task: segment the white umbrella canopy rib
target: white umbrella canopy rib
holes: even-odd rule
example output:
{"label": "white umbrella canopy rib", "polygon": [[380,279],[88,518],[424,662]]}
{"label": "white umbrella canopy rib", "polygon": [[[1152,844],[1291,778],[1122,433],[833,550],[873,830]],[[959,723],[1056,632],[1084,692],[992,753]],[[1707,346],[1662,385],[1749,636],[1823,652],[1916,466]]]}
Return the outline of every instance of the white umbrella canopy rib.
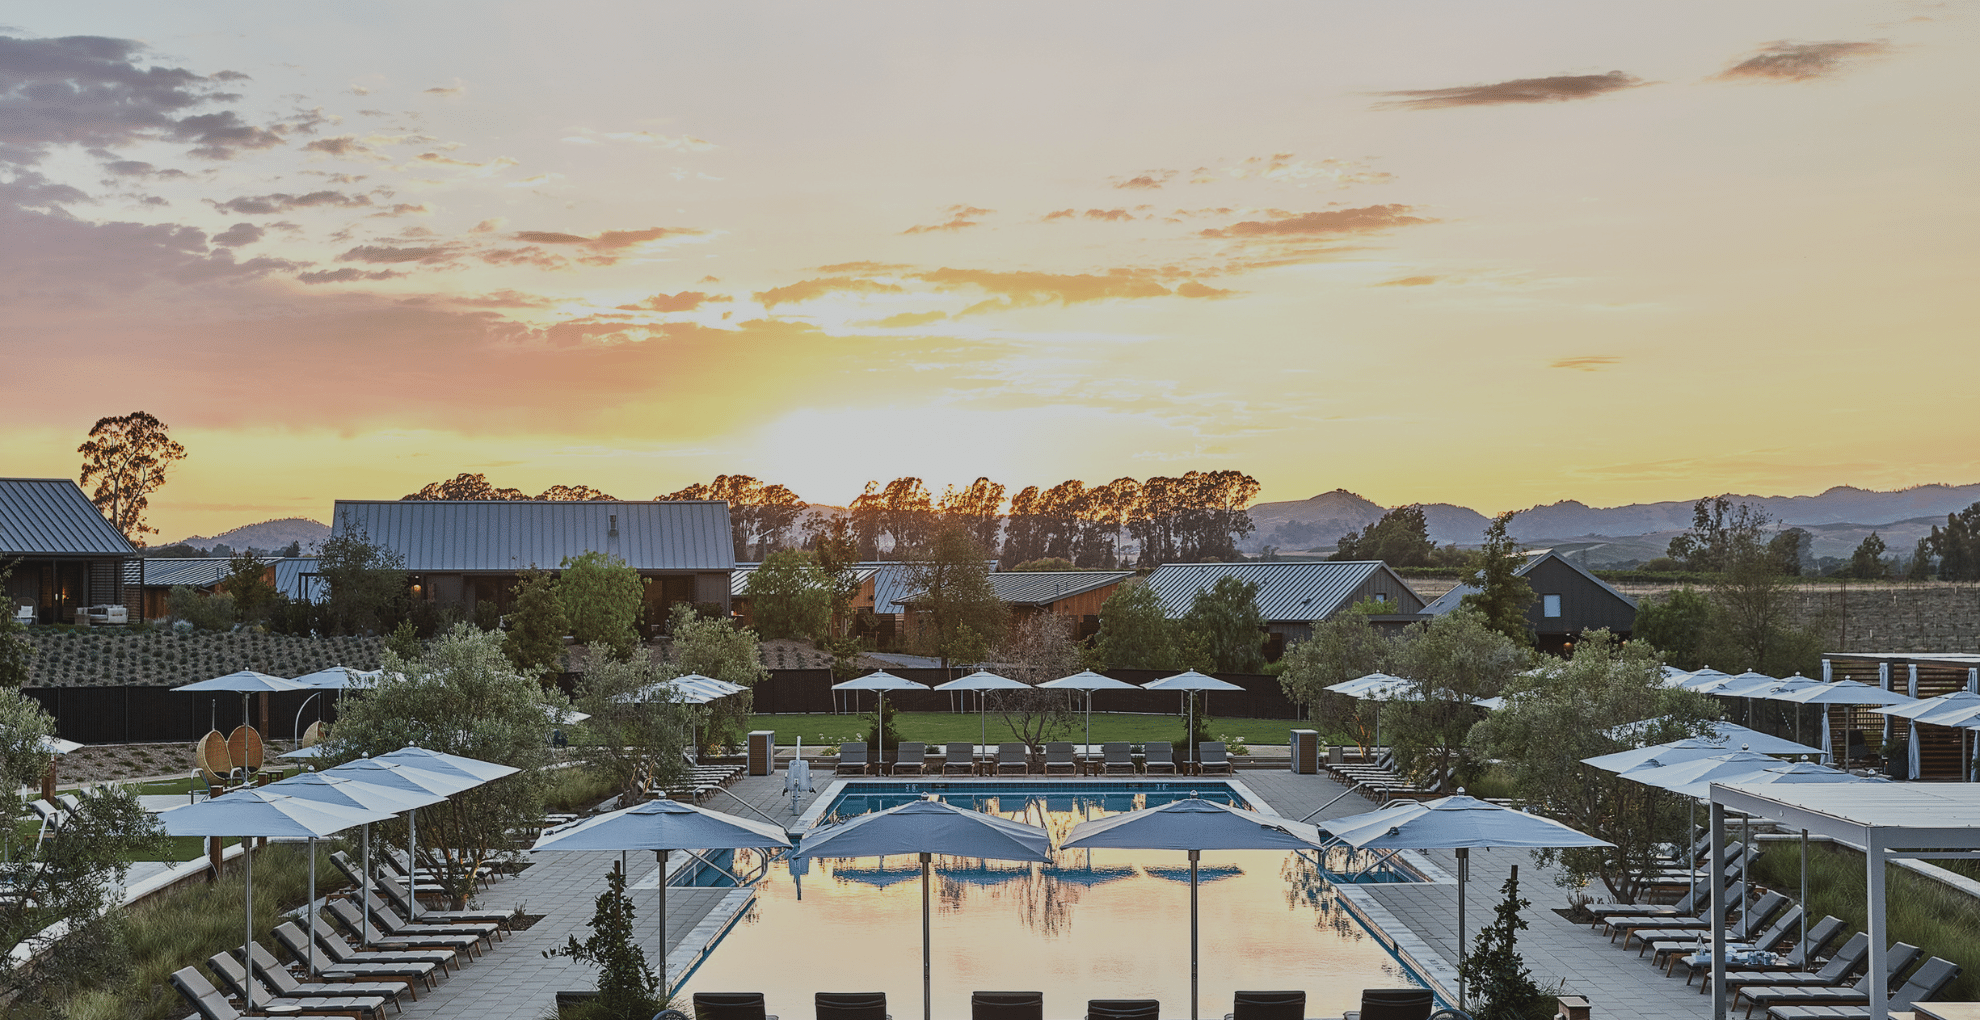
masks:
{"label": "white umbrella canopy rib", "polygon": [[[1184,692],[1243,691],[1242,687],[1193,670],[1189,670],[1182,673],[1159,679],[1143,685],[1144,690],[1172,690]],[[1194,764],[1197,759],[1194,724],[1194,696],[1189,698],[1188,720],[1185,740],[1186,760]]]}
{"label": "white umbrella canopy rib", "polygon": [[994,690],[1030,689],[1028,684],[987,671],[979,670],[963,677],[937,685],[933,689],[937,691],[978,691],[980,723],[980,744],[987,742],[987,712],[983,692]]}
{"label": "white umbrella canopy rib", "polygon": [[1105,676],[1092,670],[1083,671],[1039,684],[1040,688],[1077,690],[1085,693],[1085,743],[1090,753],[1091,743],[1091,713],[1093,692],[1099,690],[1140,690],[1137,685]]}
{"label": "white umbrella canopy rib", "polygon": [[[835,690],[862,691],[875,691],[879,700],[876,706],[877,731],[884,737],[884,699],[886,691],[919,690],[930,690],[927,685],[896,676],[884,670],[876,670],[871,673],[831,686]],[[874,753],[878,754],[880,749],[876,748]]]}

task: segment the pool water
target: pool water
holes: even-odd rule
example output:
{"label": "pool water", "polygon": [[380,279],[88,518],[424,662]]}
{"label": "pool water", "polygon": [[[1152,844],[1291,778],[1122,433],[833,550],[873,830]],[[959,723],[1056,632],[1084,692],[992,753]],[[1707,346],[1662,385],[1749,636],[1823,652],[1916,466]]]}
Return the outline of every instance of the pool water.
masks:
{"label": "pool water", "polygon": [[[1178,851],[1070,850],[1042,864],[936,857],[933,880],[932,961],[935,1016],[965,1018],[973,990],[1042,990],[1048,1017],[1080,1016],[1088,998],[1158,998],[1165,1017],[1189,1015],[1189,909],[1186,854]],[[762,991],[770,1013],[800,1020],[811,1015],[816,991],[885,991],[894,1017],[920,1016],[921,880],[915,855],[816,861],[797,866],[775,861],[745,914],[679,991]],[[1203,852],[1199,868],[1201,1013],[1222,1017],[1237,989],[1305,989],[1309,1016],[1337,1015],[1358,1007],[1361,988],[1422,985],[1344,910],[1320,866],[1308,856],[1275,851]],[[1058,844],[1081,822],[1193,794],[1242,804],[1229,784],[1142,784],[1136,790],[1065,783],[1046,787],[959,787],[943,797],[952,803],[1043,826]],[[921,793],[849,783],[843,795],[820,813],[824,819],[845,817],[914,799]]]}

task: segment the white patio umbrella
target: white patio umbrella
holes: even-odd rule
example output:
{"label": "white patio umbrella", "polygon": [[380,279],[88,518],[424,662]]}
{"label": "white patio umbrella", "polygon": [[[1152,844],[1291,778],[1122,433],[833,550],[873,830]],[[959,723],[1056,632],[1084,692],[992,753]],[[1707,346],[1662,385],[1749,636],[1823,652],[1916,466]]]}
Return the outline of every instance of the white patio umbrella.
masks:
{"label": "white patio umbrella", "polygon": [[1198,912],[1199,861],[1202,850],[1324,850],[1317,828],[1280,817],[1232,807],[1211,801],[1193,798],[1077,824],[1062,845],[1062,849],[1159,849],[1188,851],[1190,891],[1190,919],[1191,1020],[1198,1018],[1199,964]]}
{"label": "white patio umbrella", "polygon": [[434,751],[414,745],[377,756],[374,760],[390,764],[398,764],[473,781],[472,785],[477,786],[522,772],[520,768],[459,755]]}
{"label": "white patio umbrella", "polygon": [[[481,784],[463,776],[382,760],[382,758],[360,758],[324,771],[320,774],[342,776],[377,785],[414,792],[441,795],[443,799]],[[419,908],[417,900],[417,809],[405,811],[408,822],[408,863],[414,895],[412,909],[416,916]]]}
{"label": "white patio umbrella", "polygon": [[[258,837],[314,839],[334,834],[352,826],[390,819],[391,812],[341,807],[259,789],[243,789],[227,795],[168,809],[158,815],[168,835],[242,838],[245,897],[243,959],[248,959],[253,942],[252,849],[247,840]],[[253,981],[247,989],[247,1014],[255,1012]]]}
{"label": "white patio umbrella", "polygon": [[250,670],[242,670],[230,674],[173,688],[174,692],[193,693],[237,692],[242,696],[243,710],[242,725],[249,725],[248,699],[250,694],[302,690],[309,689],[296,681]]}
{"label": "white patio umbrella", "polygon": [[[1720,721],[1709,724],[1708,732],[1692,739],[1720,746],[1722,751],[1745,749],[1775,755],[1818,755],[1821,749],[1769,734],[1733,723]],[[1603,734],[1613,739],[1628,740],[1640,737],[1645,731],[1664,720],[1660,717],[1656,719],[1642,720],[1610,728]]]}
{"label": "white patio umbrella", "polygon": [[53,754],[66,754],[80,749],[86,745],[77,742],[68,740],[51,735],[45,735],[41,742],[43,749]]}
{"label": "white patio umbrella", "polygon": [[[877,732],[884,736],[884,696],[887,691],[920,690],[930,690],[927,685],[905,679],[881,670],[831,686],[833,690],[865,691],[875,691],[878,698],[876,708]],[[874,752],[878,754],[880,749],[875,747]]]}
{"label": "white patio umbrella", "polygon": [[1692,672],[1679,682],[1678,686],[1687,689],[1695,689],[1729,677],[1730,675],[1712,668],[1708,666]]}
{"label": "white patio umbrella", "polygon": [[1333,819],[1322,824],[1326,832],[1358,850],[1447,849],[1455,851],[1458,863],[1459,908],[1458,912],[1459,1010],[1465,1009],[1467,993],[1461,973],[1465,958],[1465,916],[1470,848],[1537,849],[1614,846],[1556,821],[1497,805],[1461,794],[1424,802],[1397,802],[1375,811]]}
{"label": "white patio umbrella", "polygon": [[[1142,685],[1145,690],[1173,690],[1187,692],[1206,692],[1215,690],[1234,691],[1244,691],[1243,687],[1206,675],[1194,669]],[[1186,759],[1193,764],[1197,761],[1197,750],[1194,738],[1194,697],[1189,697],[1188,702],[1188,728],[1185,742],[1187,753]]]}
{"label": "white patio umbrella", "polygon": [[1908,704],[1918,700],[1907,695],[1856,681],[1846,679],[1830,683],[1818,683],[1787,692],[1778,699],[1792,703],[1823,706],[1821,734],[1822,757],[1825,762],[1831,758],[1831,726],[1826,705],[1853,705],[1888,706]]}
{"label": "white patio umbrella", "polygon": [[1045,829],[931,800],[917,800],[889,809],[858,816],[803,833],[791,859],[801,862],[816,858],[859,858],[918,853],[922,872],[922,905],[924,1020],[932,1020],[931,935],[931,861],[934,854],[978,859],[1047,862],[1050,837]]}
{"label": "white patio umbrella", "polygon": [[1688,738],[1679,740],[1582,759],[1582,763],[1609,772],[1621,774],[1649,768],[1657,768],[1725,753],[1726,749],[1719,744],[1697,739]]}
{"label": "white patio umbrella", "polygon": [[[263,788],[306,800],[340,807],[387,812],[395,814],[442,801],[446,797],[374,785],[341,776],[306,772],[267,785]],[[319,912],[313,908],[316,884],[315,838],[309,838],[309,887],[312,907],[309,911],[310,943],[307,964],[308,971],[315,971],[316,933]],[[363,828],[361,873],[369,880],[369,822]],[[364,921],[360,928],[368,927],[369,910],[359,912]]]}
{"label": "white patio umbrella", "polygon": [[1356,699],[1377,702],[1375,747],[1382,746],[1380,736],[1380,703],[1415,696],[1417,685],[1416,681],[1380,672],[1376,672],[1329,686],[1325,690],[1343,694]]}
{"label": "white patio umbrella", "polygon": [[658,866],[658,965],[662,1000],[671,997],[666,958],[666,896],[668,855],[672,850],[755,849],[788,848],[792,844],[783,829],[663,798],[584,820],[567,828],[542,834],[531,850],[588,851],[653,850]]}
{"label": "white patio umbrella", "polygon": [[1043,688],[1078,690],[1085,693],[1085,747],[1091,748],[1090,720],[1093,690],[1136,690],[1141,689],[1133,684],[1105,676],[1092,670],[1085,670],[1078,673],[1038,684]]}
{"label": "white patio umbrella", "polygon": [[343,665],[335,665],[294,678],[293,682],[315,691],[298,706],[294,731],[295,739],[300,740],[300,718],[309,703],[327,692],[340,691],[353,686],[363,686],[374,682],[382,675],[382,671],[363,671]]}
{"label": "white patio umbrella", "polygon": [[647,685],[635,691],[616,696],[614,700],[623,703],[669,703],[706,704],[749,689],[746,687],[699,674],[687,674],[681,676]]}
{"label": "white patio umbrella", "polygon": [[982,692],[993,690],[1029,689],[1029,686],[1019,681],[986,671],[979,670],[963,677],[937,685],[933,689],[937,691],[955,691],[966,690],[979,692],[980,744],[987,742],[987,713]]}

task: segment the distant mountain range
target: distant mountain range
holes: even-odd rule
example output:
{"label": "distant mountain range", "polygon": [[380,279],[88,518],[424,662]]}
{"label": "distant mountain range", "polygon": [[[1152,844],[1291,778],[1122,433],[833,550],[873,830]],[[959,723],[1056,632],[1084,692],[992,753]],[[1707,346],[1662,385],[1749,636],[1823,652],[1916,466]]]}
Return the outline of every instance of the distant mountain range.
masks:
{"label": "distant mountain range", "polygon": [[[1916,541],[1947,516],[1980,501],[1980,484],[1956,486],[1932,485],[1883,492],[1841,485],[1813,496],[1767,496],[1728,494],[1727,499],[1763,510],[1782,526],[1799,526],[1812,532],[1814,555],[1847,557],[1868,534],[1877,530],[1892,554],[1909,555]],[[1662,556],[1671,538],[1691,527],[1693,499],[1600,508],[1569,500],[1522,510],[1512,521],[1511,534],[1527,545],[1546,545],[1597,566]],[[1257,529],[1243,546],[1254,553],[1269,544],[1285,552],[1309,549],[1332,552],[1339,537],[1377,520],[1388,508],[1357,494],[1338,489],[1304,500],[1255,504],[1250,511]],[[1439,544],[1475,545],[1480,541],[1488,518],[1467,507],[1438,503],[1423,505],[1430,537]]]}
{"label": "distant mountain range", "polygon": [[285,548],[292,543],[299,543],[305,554],[313,553],[330,534],[330,526],[307,518],[291,517],[260,522],[235,528],[212,537],[192,536],[171,544],[182,544],[209,549],[222,543],[237,552],[253,549],[273,551]]}

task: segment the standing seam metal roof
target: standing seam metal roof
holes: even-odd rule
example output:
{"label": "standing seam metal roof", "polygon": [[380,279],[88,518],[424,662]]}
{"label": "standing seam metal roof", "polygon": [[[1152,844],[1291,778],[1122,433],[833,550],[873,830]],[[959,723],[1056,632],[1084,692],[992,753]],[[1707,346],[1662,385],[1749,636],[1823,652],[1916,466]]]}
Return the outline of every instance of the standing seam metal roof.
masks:
{"label": "standing seam metal roof", "polygon": [[1187,564],[1166,564],[1157,568],[1147,580],[1171,619],[1186,615],[1199,591],[1209,591],[1222,577],[1233,576],[1258,585],[1257,603],[1265,622],[1308,622],[1329,616],[1341,609],[1356,590],[1379,571],[1389,571],[1383,561],[1328,561],[1324,562],[1270,562]]}
{"label": "standing seam metal roof", "polygon": [[275,583],[277,591],[291,599],[299,599],[313,603],[319,603],[327,599],[327,584],[317,573],[318,557],[286,557],[275,561]]}
{"label": "standing seam metal roof", "polygon": [[[402,555],[409,572],[516,572],[532,567],[556,570],[566,558],[592,551],[615,553],[636,570],[683,570],[728,571],[735,567],[728,504],[721,501],[625,502],[478,501],[339,501],[335,504],[332,534],[336,538],[355,525],[363,529],[372,543]],[[611,516],[617,515],[618,538],[608,536]]]}
{"label": "standing seam metal roof", "polygon": [[[1550,550],[1532,555],[1527,562],[1514,571],[1515,576],[1524,577],[1547,559],[1555,559],[1586,577],[1588,580],[1634,609],[1638,607],[1638,602],[1568,559]],[[1477,585],[1460,583],[1425,607],[1424,613],[1432,615],[1444,615],[1457,609],[1465,596],[1478,593],[1481,589]]]}
{"label": "standing seam metal roof", "polygon": [[41,555],[136,556],[136,550],[102,515],[77,484],[67,479],[27,478],[0,478],[0,553],[8,556]]}
{"label": "standing seam metal roof", "polygon": [[223,558],[191,558],[147,557],[144,561],[143,583],[145,587],[164,587],[183,586],[201,588],[217,585],[229,572],[230,560]]}

